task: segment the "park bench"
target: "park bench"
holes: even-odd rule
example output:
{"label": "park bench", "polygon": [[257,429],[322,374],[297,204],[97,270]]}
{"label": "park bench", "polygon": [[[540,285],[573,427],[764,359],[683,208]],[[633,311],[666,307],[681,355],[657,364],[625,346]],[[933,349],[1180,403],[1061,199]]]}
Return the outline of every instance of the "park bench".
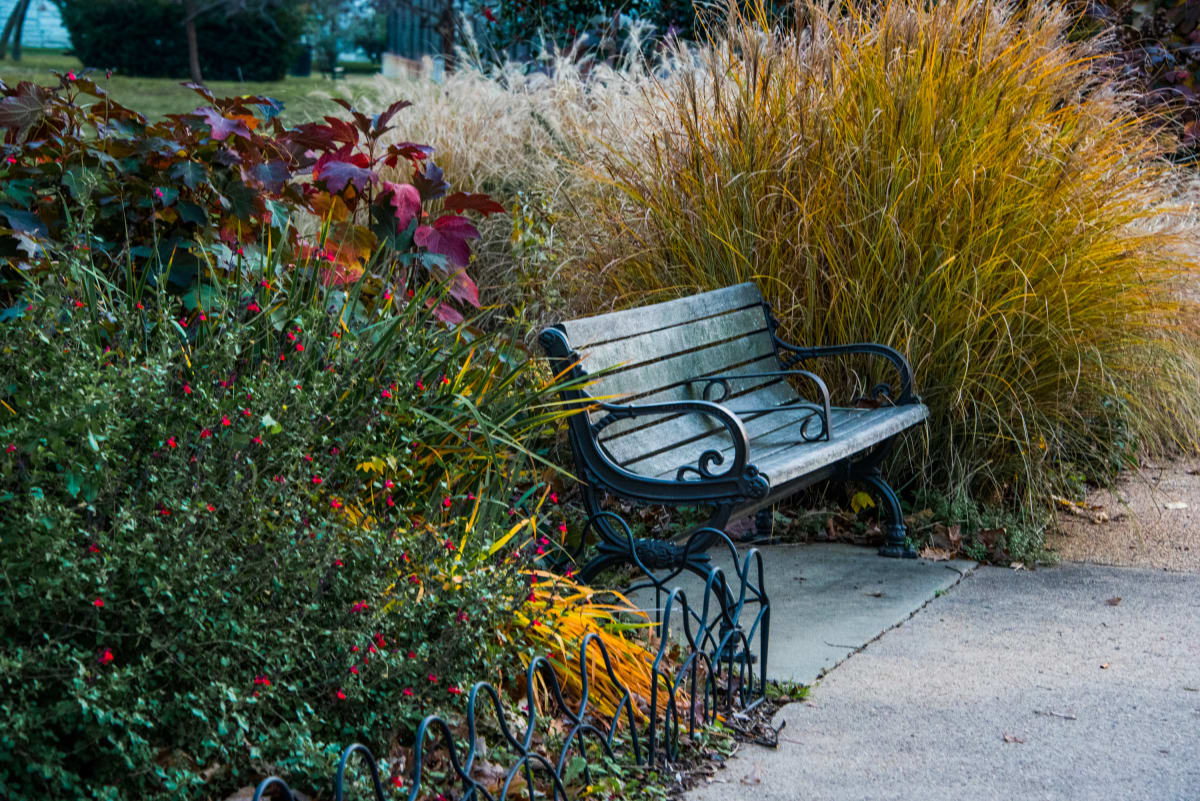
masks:
{"label": "park bench", "polygon": [[[564,402],[581,412],[569,417],[569,438],[589,519],[584,533],[595,532],[598,551],[579,573],[586,581],[605,568],[630,561],[651,569],[687,570],[706,576],[710,571],[707,549],[732,517],[754,514],[760,530],[769,525],[773,504],[817,482],[831,479],[860,481],[877,497],[888,517],[881,556],[911,557],[902,511],[895,493],[880,474],[880,464],[898,434],[921,423],[929,413],[914,392],[911,368],[901,353],[883,345],[863,343],[806,348],[784,342],[777,334],[778,324],[755,284],[746,283],[681,299],[562,323],[546,328],[538,338],[556,372],[585,381],[562,393]],[[711,516],[684,545],[652,538],[634,538],[616,515],[601,508],[605,491],[636,503],[711,508]],[[828,357],[864,358],[896,373],[897,383],[865,383],[870,389],[846,406],[832,406],[827,385],[809,366]]]}

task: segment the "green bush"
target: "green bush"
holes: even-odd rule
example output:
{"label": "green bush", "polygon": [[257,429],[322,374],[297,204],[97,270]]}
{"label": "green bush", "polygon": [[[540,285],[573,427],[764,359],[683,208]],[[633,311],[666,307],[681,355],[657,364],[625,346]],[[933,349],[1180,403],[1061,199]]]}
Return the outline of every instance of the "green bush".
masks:
{"label": "green bush", "polygon": [[257,273],[201,289],[181,301],[160,291],[131,296],[97,283],[87,265],[76,265],[72,284],[56,278],[28,290],[0,328],[0,706],[0,796],[8,798],[219,798],[274,771],[305,788],[326,787],[339,749],[359,739],[384,752],[428,712],[455,710],[468,683],[519,668],[520,651],[498,639],[513,605],[525,599],[511,545],[493,558],[488,546],[508,529],[507,501],[522,456],[515,440],[554,416],[542,407],[550,389],[532,379],[521,350],[463,330],[444,332],[434,320],[431,299],[419,293],[402,306],[351,314],[356,297],[296,280],[282,290]]}
{"label": "green bush", "polygon": [[[68,30],[75,54],[87,66],[140,76],[184,78],[189,76],[186,36],[182,23],[183,5],[172,0],[64,0],[60,5],[63,21]],[[200,16],[196,24],[201,70],[207,80],[275,81],[283,79],[295,60],[305,20],[300,4],[278,2],[262,13],[246,12],[227,14],[221,7]]]}

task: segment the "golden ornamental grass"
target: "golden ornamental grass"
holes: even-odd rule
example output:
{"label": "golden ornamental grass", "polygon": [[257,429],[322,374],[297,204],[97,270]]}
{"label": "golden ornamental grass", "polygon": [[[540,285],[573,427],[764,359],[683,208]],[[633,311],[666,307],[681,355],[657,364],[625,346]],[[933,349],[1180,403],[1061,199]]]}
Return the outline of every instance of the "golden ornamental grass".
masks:
{"label": "golden ornamental grass", "polygon": [[[1195,447],[1200,417],[1197,306],[1180,289],[1196,282],[1196,265],[1185,248],[1186,221],[1168,206],[1178,179],[1145,121],[1134,116],[1132,92],[1105,75],[1088,44],[1067,41],[1072,18],[1059,7],[988,2],[887,0],[867,16],[805,4],[789,30],[771,30],[762,9],[731,13],[693,62],[645,91],[636,133],[598,128],[604,155],[583,167],[596,181],[580,216],[590,228],[573,279],[600,297],[629,305],[755,280],[772,302],[790,340],[806,344],[882,341],[909,355],[931,413],[927,438],[902,459],[920,469],[926,487],[1036,508],[1067,471],[1100,477],[1141,448]],[[844,392],[865,380],[862,363],[840,368]]]}

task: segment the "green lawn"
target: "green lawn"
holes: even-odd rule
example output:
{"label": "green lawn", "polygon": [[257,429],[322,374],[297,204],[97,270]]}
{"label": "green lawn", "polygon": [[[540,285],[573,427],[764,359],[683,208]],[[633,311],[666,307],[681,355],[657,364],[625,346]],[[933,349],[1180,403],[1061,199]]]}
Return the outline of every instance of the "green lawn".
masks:
{"label": "green lawn", "polygon": [[[322,115],[341,110],[323,95],[349,98],[360,97],[370,92],[373,79],[369,77],[351,76],[335,82],[323,76],[316,75],[306,78],[291,77],[279,82],[245,82],[213,81],[207,85],[218,97],[246,94],[265,94],[284,102],[284,122],[298,123],[318,118]],[[203,101],[195,93],[181,85],[182,80],[132,77],[115,75],[108,79],[100,72],[92,74],[99,84],[106,87],[116,101],[152,118],[193,110]],[[23,79],[47,84],[53,80],[52,71],[81,70],[83,66],[76,58],[60,50],[30,49],[26,48],[19,63],[11,61],[11,55],[0,62],[0,79],[11,85]]]}

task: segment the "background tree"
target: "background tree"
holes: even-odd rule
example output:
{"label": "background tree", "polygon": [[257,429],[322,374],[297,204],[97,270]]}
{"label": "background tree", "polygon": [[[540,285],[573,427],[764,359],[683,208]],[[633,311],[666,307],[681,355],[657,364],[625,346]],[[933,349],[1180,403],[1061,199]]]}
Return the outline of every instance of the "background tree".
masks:
{"label": "background tree", "polygon": [[21,57],[21,42],[25,19],[32,0],[17,0],[0,35],[0,61],[5,57],[9,36],[13,35],[13,61],[19,61]]}
{"label": "background tree", "polygon": [[269,13],[272,9],[282,6],[300,6],[304,4],[295,0],[174,0],[180,9],[182,16],[180,22],[185,31],[187,46],[190,77],[195,83],[204,83],[200,62],[197,29],[197,21],[204,16],[212,14],[227,17],[238,14],[258,14],[266,25],[274,25]]}

